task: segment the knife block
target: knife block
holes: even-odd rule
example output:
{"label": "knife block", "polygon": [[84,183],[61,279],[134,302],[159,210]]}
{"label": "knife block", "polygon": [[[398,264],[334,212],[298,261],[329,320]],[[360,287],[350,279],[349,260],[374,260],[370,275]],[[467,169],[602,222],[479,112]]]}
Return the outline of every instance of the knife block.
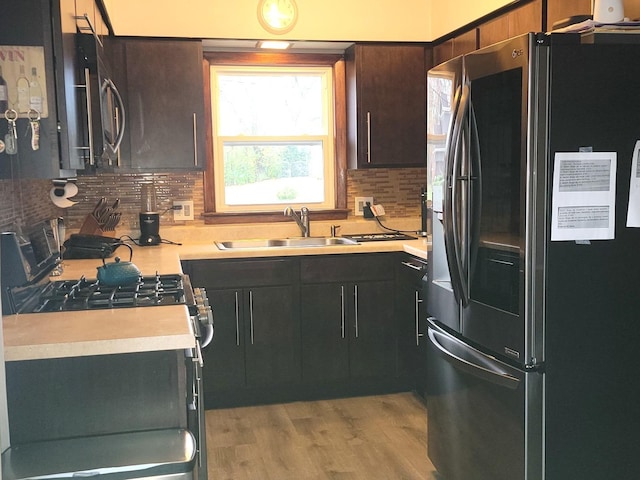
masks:
{"label": "knife block", "polygon": [[80,234],[97,235],[103,236],[105,233],[100,226],[97,220],[93,214],[88,214],[85,219],[79,231]]}

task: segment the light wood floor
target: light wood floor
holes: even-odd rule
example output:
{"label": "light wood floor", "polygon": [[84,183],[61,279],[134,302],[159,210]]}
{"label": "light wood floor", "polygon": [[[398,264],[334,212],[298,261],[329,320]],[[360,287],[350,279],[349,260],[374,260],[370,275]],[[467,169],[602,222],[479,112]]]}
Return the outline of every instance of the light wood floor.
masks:
{"label": "light wood floor", "polygon": [[209,476],[211,480],[437,480],[434,468],[426,456],[426,411],[424,406],[412,393],[281,404],[253,407],[212,410],[206,411]]}

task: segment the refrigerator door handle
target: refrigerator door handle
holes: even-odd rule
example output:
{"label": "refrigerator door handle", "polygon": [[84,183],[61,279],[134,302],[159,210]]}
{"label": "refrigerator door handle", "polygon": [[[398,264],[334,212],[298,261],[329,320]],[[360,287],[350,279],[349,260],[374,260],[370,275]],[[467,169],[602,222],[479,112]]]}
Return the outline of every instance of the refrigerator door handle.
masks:
{"label": "refrigerator door handle", "polygon": [[454,212],[454,206],[458,196],[457,184],[459,179],[457,174],[461,153],[465,106],[468,100],[469,88],[465,85],[456,90],[454,101],[456,105],[450,139],[446,149],[446,182],[443,202],[444,212],[444,229],[446,254],[452,286],[456,300],[466,306],[468,299],[463,274],[463,270],[460,252],[461,246],[458,231],[459,227],[457,217],[458,212]]}
{"label": "refrigerator door handle", "polygon": [[472,103],[470,101],[469,106],[470,132],[470,147],[469,151],[470,161],[470,190],[471,194],[469,198],[470,205],[469,234],[470,242],[468,279],[472,279],[473,275],[472,269],[475,264],[480,240],[480,224],[482,208],[482,169],[481,154],[475,114]]}
{"label": "refrigerator door handle", "polygon": [[520,379],[511,375],[501,368],[497,360],[473,348],[435,326],[430,320],[429,322],[428,335],[431,343],[437,350],[442,358],[446,360],[456,368],[485,381],[513,390],[517,389],[520,383]]}

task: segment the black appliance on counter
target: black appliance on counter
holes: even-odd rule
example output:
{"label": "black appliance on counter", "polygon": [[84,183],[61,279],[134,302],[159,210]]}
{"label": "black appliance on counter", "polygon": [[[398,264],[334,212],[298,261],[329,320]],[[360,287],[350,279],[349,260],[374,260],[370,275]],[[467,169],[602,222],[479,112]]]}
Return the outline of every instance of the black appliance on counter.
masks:
{"label": "black appliance on counter", "polygon": [[[626,227],[627,210],[639,208],[630,199],[630,185],[638,177],[633,148],[640,136],[640,62],[640,45],[635,35],[587,34],[528,34],[440,64],[428,72],[428,167],[434,212],[432,251],[429,258],[428,307],[430,318],[427,385],[428,423],[428,455],[441,475],[448,480],[552,480],[612,478],[630,480],[638,477],[633,462],[640,452],[637,430],[638,353],[640,297],[635,290],[640,283],[640,229]],[[560,194],[583,191],[565,198],[575,203],[563,210],[553,207]],[[606,195],[615,184],[615,203],[589,203],[597,195]],[[565,152],[588,152],[568,162]],[[589,156],[588,151],[613,153],[617,174],[610,154]],[[568,235],[557,241],[554,233]],[[554,183],[554,174],[564,181]]]}
{"label": "black appliance on counter", "polygon": [[[188,307],[196,339],[196,348],[185,351],[165,351],[10,362],[6,365],[12,448],[3,454],[3,478],[17,479],[56,474],[71,476],[114,473],[124,480],[152,475],[173,475],[175,479],[207,478],[205,421],[202,379],[203,358],[201,350],[211,342],[213,335],[213,318],[204,289],[192,288],[188,275],[142,275],[136,283],[121,287],[106,286],[93,279],[51,281],[48,275],[55,266],[59,253],[49,240],[50,222],[44,222],[26,238],[11,232],[2,233],[1,264],[4,314],[31,314],[46,315],[50,312],[183,305]],[[55,457],[46,452],[62,450],[66,451],[63,461],[47,462]],[[126,452],[118,448],[117,442],[128,445]],[[146,444],[157,446],[150,450]],[[72,444],[72,450],[63,450]]]}
{"label": "black appliance on counter", "polygon": [[141,186],[141,212],[139,213],[140,231],[140,236],[137,243],[141,246],[152,246],[160,244],[162,240],[159,234],[160,222],[160,214],[157,207],[156,189],[154,183],[143,183]]}

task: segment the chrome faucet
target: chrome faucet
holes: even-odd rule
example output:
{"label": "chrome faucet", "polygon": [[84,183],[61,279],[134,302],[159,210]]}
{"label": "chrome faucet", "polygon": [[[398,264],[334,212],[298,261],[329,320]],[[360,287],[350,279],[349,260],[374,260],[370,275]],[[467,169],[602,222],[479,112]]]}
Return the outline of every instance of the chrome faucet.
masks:
{"label": "chrome faucet", "polygon": [[299,227],[301,231],[303,237],[310,237],[309,216],[309,212],[308,208],[303,206],[300,210],[300,214],[299,217],[291,206],[285,208],[284,213],[285,216],[288,216],[293,218]]}

